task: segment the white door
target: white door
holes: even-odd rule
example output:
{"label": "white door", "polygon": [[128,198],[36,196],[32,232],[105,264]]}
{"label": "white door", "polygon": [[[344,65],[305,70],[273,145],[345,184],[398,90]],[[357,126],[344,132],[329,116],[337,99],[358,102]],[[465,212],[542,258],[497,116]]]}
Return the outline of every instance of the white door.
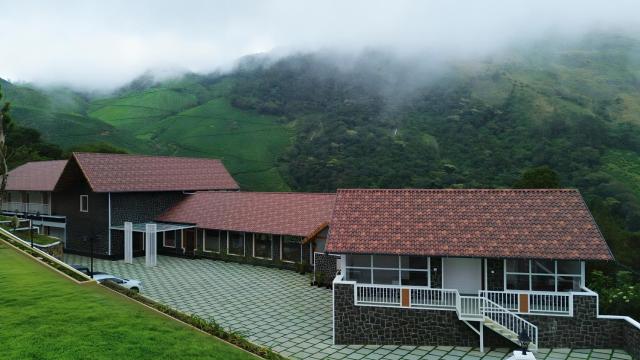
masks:
{"label": "white door", "polygon": [[467,258],[443,258],[443,267],[442,271],[443,281],[443,288],[450,289],[458,289],[461,294],[477,294],[481,288],[482,272],[481,259]]}

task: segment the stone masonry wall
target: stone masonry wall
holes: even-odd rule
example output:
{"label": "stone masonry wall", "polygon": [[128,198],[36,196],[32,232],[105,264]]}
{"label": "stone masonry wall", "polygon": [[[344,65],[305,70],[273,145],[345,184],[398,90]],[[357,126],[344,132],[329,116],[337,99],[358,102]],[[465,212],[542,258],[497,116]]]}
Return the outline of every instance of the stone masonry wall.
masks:
{"label": "stone masonry wall", "polygon": [[339,256],[332,255],[321,253],[315,253],[314,277],[319,283],[321,279],[323,284],[331,283],[335,277],[337,273],[337,264],[340,258]]}
{"label": "stone masonry wall", "polygon": [[[335,344],[419,345],[479,346],[479,336],[458,319],[455,311],[445,311],[388,307],[358,306],[354,305],[353,286],[349,284],[336,284],[334,291],[335,313]],[[635,358],[640,358],[640,330],[623,320],[597,318],[597,297],[589,295],[575,295],[574,300],[574,317],[526,315],[520,315],[538,327],[539,347],[551,348],[555,347],[572,348],[624,348]],[[485,346],[498,346],[515,347],[513,343],[485,328]]]}

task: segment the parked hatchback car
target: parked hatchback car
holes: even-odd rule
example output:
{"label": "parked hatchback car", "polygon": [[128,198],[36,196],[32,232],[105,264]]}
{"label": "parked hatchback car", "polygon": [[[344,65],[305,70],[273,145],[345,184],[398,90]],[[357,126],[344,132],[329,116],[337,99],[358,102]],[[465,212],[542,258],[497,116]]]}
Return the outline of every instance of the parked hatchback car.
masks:
{"label": "parked hatchback car", "polygon": [[121,278],[108,274],[103,273],[99,274],[94,273],[93,278],[100,283],[108,281],[115,283],[128,289],[133,291],[138,292],[142,290],[142,283],[138,280],[133,280]]}

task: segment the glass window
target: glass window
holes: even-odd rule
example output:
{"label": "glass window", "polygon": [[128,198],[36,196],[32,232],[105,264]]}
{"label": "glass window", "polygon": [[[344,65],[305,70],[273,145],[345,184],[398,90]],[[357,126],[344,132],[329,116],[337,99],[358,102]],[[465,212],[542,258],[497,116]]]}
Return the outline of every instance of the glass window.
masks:
{"label": "glass window", "polygon": [[175,246],[176,240],[175,231],[167,231],[162,234],[164,234],[163,245],[165,247],[170,247],[174,248]]}
{"label": "glass window", "polygon": [[[80,211],[83,212],[88,212],[88,195],[80,195]],[[27,196],[28,198],[28,195]]]}
{"label": "glass window", "polygon": [[350,281],[355,281],[359,283],[371,283],[371,270],[369,269],[347,269],[346,274],[347,280]]}
{"label": "glass window", "polygon": [[401,284],[411,286],[428,286],[428,271],[405,271],[407,270],[401,272]]}
{"label": "glass window", "polygon": [[530,269],[529,268],[529,262],[528,260],[516,259],[508,259],[506,262],[506,270],[507,272],[518,273],[529,273]]}
{"label": "glass window", "polygon": [[423,269],[428,270],[428,257],[418,256],[401,256],[401,264],[402,268],[407,269]]}
{"label": "glass window", "polygon": [[555,291],[555,276],[551,275],[552,276],[540,275],[532,275],[531,282],[532,280],[532,291]]}
{"label": "glass window", "polygon": [[282,236],[282,254],[281,256],[283,261],[296,262],[301,262],[301,237],[289,236],[284,235],[286,236]]}
{"label": "glass window", "polygon": [[558,291],[581,291],[580,284],[580,277],[578,276],[558,276],[558,282],[557,287],[558,285]]}
{"label": "glass window", "polygon": [[373,284],[399,285],[399,272],[396,270],[381,270],[373,269]]}
{"label": "glass window", "polygon": [[384,268],[396,268],[396,270],[399,266],[398,263],[399,259],[397,255],[373,255],[373,267]]}
{"label": "glass window", "polygon": [[228,234],[228,246],[227,253],[233,255],[239,255],[244,256],[244,232],[237,232],[229,231]]}
{"label": "glass window", "polygon": [[204,252],[220,252],[220,230],[204,230]]}
{"label": "glass window", "polygon": [[254,234],[254,257],[265,258],[272,259],[272,238],[270,234]]}
{"label": "glass window", "polygon": [[559,261],[557,262],[558,270],[558,274],[573,274],[580,275],[581,273],[581,266],[580,261]]}
{"label": "glass window", "polygon": [[508,274],[507,277],[507,289],[510,290],[530,290],[529,287],[529,275],[514,275]]}
{"label": "glass window", "polygon": [[348,255],[347,258],[347,266],[358,267],[371,267],[371,256],[369,255]]}
{"label": "glass window", "polygon": [[532,273],[547,274],[554,274],[555,272],[555,264],[553,260],[536,260],[532,261]]}

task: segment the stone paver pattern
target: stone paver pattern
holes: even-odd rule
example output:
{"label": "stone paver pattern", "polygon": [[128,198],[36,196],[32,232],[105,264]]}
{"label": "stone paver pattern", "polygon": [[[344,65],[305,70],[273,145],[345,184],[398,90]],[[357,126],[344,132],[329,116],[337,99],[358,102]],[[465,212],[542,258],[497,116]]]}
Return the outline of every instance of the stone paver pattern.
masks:
{"label": "stone paver pattern", "polygon": [[[281,270],[235,263],[202,259],[193,260],[158,255],[158,266],[151,268],[145,266],[143,257],[134,258],[134,264],[127,264],[122,261],[94,259],[94,270],[143,281],[143,294],[152,299],[187,313],[192,313],[209,320],[214,320],[221,325],[245,336],[253,342],[268,347],[285,356],[294,359],[417,359],[482,359],[491,360],[508,358],[511,354],[509,349],[491,349],[482,353],[477,348],[444,346],[392,346],[332,345],[332,292],[327,289],[309,286],[309,277],[287,270]],[[536,354],[536,359],[632,359],[627,353],[621,350],[601,349],[540,349]],[[89,264],[89,257],[65,254],[65,261],[70,264]]]}

